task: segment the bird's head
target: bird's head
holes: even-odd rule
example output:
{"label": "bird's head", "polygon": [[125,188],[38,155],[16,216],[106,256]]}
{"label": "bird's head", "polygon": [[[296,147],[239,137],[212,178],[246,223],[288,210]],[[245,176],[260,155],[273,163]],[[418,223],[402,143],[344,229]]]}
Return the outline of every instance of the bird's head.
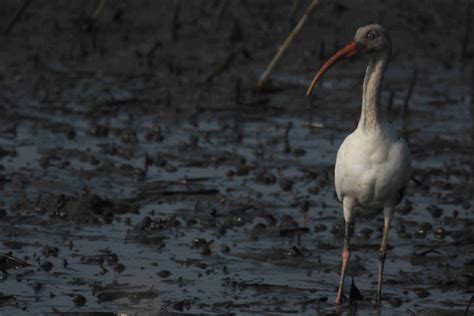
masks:
{"label": "bird's head", "polygon": [[326,71],[342,57],[351,57],[357,54],[364,53],[371,56],[375,56],[391,54],[391,39],[389,33],[382,25],[376,24],[371,24],[359,28],[356,33],[352,41],[334,54],[330,59],[325,62],[321,68],[316,74],[307,91],[307,96],[311,95],[317,83]]}
{"label": "bird's head", "polygon": [[368,54],[372,54],[389,53],[391,50],[391,39],[389,34],[387,30],[382,25],[378,24],[372,24],[365,26],[361,27],[357,30],[355,35],[353,41],[360,51]]}

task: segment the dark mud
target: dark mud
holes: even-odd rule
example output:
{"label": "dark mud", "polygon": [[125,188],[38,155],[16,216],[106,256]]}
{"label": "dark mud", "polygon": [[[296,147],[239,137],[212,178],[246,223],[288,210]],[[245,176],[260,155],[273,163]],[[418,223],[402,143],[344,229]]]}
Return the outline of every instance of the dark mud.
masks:
{"label": "dark mud", "polygon": [[[253,92],[254,83],[304,8],[303,2],[277,1],[109,1],[96,19],[90,19],[99,1],[66,2],[33,0],[1,41],[0,134],[0,306],[2,315],[45,313],[49,315],[128,314],[316,314],[347,314],[357,310],[362,314],[463,315],[474,290],[473,143],[472,59],[474,40],[467,21],[468,1],[385,1],[323,2],[278,66],[266,91]],[[356,27],[379,20],[393,30],[394,60],[387,74],[383,102],[392,121],[400,128],[410,144],[414,162],[414,177],[391,230],[382,308],[374,307],[378,249],[383,221],[381,216],[355,223],[354,253],[350,268],[346,296],[355,302],[334,306],[341,247],[342,212],[333,189],[333,167],[338,146],[357,123],[364,59],[347,62],[327,76],[308,108],[304,93],[312,73],[326,56],[351,38]],[[6,0],[0,4],[0,14],[6,28],[22,2]],[[414,68],[418,71],[410,100],[405,102]]]}

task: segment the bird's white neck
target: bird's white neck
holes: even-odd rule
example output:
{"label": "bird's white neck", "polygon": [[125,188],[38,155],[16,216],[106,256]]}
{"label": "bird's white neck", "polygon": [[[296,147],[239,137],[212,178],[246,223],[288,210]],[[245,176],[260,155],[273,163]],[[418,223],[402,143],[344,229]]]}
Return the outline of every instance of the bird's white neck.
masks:
{"label": "bird's white neck", "polygon": [[382,54],[371,56],[367,67],[363,85],[363,92],[361,114],[358,127],[364,130],[371,130],[379,128],[386,123],[382,108],[380,103],[381,85],[385,71],[388,65],[390,57],[389,53],[385,54]]}

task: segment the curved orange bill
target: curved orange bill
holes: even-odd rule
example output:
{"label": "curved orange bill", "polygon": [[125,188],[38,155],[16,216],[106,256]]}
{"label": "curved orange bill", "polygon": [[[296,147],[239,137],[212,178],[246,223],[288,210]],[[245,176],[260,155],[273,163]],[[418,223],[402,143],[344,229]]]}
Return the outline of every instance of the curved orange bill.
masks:
{"label": "curved orange bill", "polygon": [[306,94],[309,98],[317,83],[327,70],[342,57],[351,57],[357,53],[359,49],[356,43],[353,41],[347,45],[334,54],[330,59],[326,61],[326,62],[316,74],[309,87]]}

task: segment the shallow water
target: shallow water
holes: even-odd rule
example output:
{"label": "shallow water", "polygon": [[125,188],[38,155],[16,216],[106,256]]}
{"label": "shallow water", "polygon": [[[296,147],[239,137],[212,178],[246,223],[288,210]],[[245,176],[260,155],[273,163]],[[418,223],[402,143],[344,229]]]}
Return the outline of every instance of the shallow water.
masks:
{"label": "shallow water", "polygon": [[[338,146],[354,124],[352,119],[343,119],[326,111],[318,111],[319,103],[309,117],[288,114],[268,116],[262,119],[205,113],[190,121],[133,114],[133,119],[124,113],[108,115],[96,122],[113,128],[105,138],[90,135],[91,122],[72,106],[65,106],[71,115],[51,116],[39,109],[34,115],[45,119],[38,122],[22,121],[16,124],[16,134],[2,133],[1,147],[15,149],[16,155],[3,157],[6,216],[1,219],[3,251],[26,261],[30,266],[5,272],[1,292],[15,298],[3,304],[3,311],[52,312],[52,306],[60,311],[107,311],[129,313],[159,311],[198,313],[281,313],[312,314],[316,311],[341,312],[333,303],[338,276],[341,243],[338,223],[342,224],[340,205],[334,196],[333,165]],[[466,88],[450,92],[456,100],[449,107],[432,105],[440,98],[422,95],[425,91],[421,85],[412,99],[417,108],[404,121],[398,117],[394,122],[410,132],[409,140],[414,159],[414,175],[423,185],[410,184],[409,192],[393,225],[385,274],[384,307],[378,311],[373,305],[377,264],[377,251],[383,217],[356,222],[354,250],[350,271],[364,298],[357,307],[365,313],[384,313],[384,309],[402,313],[430,308],[463,309],[470,297],[468,288],[472,286],[472,198],[464,190],[472,148],[465,147],[465,133],[470,127],[470,98],[462,95]],[[112,205],[110,219],[88,212],[86,202],[79,204],[76,217],[56,216],[53,210],[57,207],[42,201],[60,194],[73,198],[97,194],[112,201],[126,201],[125,214],[116,214]],[[74,139],[50,130],[57,122],[75,130]],[[160,128],[159,142],[147,140],[147,135],[156,126]],[[74,307],[74,294],[81,294],[87,300],[83,307]],[[433,205],[440,208],[440,216],[434,219],[426,209]],[[436,237],[434,232],[443,227],[446,236]],[[138,214],[127,213],[132,204],[138,208]],[[62,210],[67,214],[74,206],[66,203]],[[54,254],[44,251],[46,246],[56,247]],[[52,268],[46,273],[44,262],[52,262]],[[342,112],[352,104],[343,104],[338,109]],[[109,255],[115,253],[117,260],[107,261]],[[308,127],[308,118],[318,124]]]}

